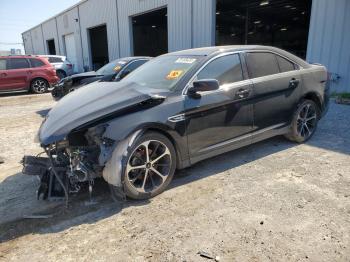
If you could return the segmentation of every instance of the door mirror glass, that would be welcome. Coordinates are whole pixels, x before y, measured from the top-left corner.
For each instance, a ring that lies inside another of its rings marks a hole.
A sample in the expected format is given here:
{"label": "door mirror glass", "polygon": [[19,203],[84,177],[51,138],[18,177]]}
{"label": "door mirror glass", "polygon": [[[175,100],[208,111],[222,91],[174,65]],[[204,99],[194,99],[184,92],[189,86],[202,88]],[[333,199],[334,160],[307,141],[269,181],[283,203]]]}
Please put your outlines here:
{"label": "door mirror glass", "polygon": [[201,80],[198,80],[193,82],[193,86],[188,89],[188,93],[191,94],[196,94],[197,92],[212,91],[219,89],[219,84],[218,80],[214,79],[205,79]]}

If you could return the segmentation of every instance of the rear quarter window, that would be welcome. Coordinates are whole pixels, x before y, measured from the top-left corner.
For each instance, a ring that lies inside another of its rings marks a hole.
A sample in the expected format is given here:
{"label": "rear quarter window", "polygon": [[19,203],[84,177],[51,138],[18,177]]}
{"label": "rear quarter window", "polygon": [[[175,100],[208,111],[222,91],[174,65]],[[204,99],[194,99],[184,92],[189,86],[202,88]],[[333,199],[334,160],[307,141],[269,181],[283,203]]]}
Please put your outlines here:
{"label": "rear quarter window", "polygon": [[63,62],[62,58],[58,57],[48,57],[48,61],[51,63],[63,63]]}
{"label": "rear quarter window", "polygon": [[258,53],[247,53],[246,56],[247,64],[250,77],[250,78],[254,78],[277,74],[279,73],[279,69],[276,58],[274,54],[270,53],[256,52]]}
{"label": "rear quarter window", "polygon": [[30,60],[29,58],[31,65],[31,67],[40,67],[45,65],[45,63],[39,59],[31,58]]}
{"label": "rear quarter window", "polygon": [[295,70],[296,67],[295,64],[282,57],[278,55],[276,55],[276,56],[280,70],[280,72],[286,72]]}
{"label": "rear quarter window", "polygon": [[5,59],[0,59],[0,70],[6,70],[7,68],[7,60]]}

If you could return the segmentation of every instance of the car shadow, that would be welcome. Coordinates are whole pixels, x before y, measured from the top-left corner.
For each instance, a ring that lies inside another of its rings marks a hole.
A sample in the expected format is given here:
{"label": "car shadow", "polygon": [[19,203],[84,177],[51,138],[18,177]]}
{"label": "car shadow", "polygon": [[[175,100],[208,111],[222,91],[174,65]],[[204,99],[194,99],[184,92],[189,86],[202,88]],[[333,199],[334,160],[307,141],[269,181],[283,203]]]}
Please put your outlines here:
{"label": "car shadow", "polygon": [[6,92],[0,93],[0,97],[13,97],[26,95],[30,95],[31,94],[27,91],[22,91],[20,92]]}
{"label": "car shadow", "polygon": [[49,108],[47,109],[40,110],[35,112],[43,118],[45,118],[47,114],[48,114],[51,109],[52,108]]}
{"label": "car shadow", "polygon": [[[64,200],[55,201],[37,200],[35,197],[37,185],[31,184],[31,192],[24,192],[24,196],[20,194],[26,189],[17,188],[18,192],[18,196],[11,195],[8,199],[2,200],[2,208],[0,210],[3,215],[0,220],[5,220],[4,224],[0,221],[0,244],[28,234],[43,234],[59,232],[81,224],[91,224],[119,213],[124,207],[144,205],[148,204],[149,200],[137,201],[121,201],[117,202],[113,201],[110,195],[109,185],[101,179],[95,181],[92,199],[90,201],[86,184],[78,194],[70,196],[69,203],[67,207]],[[16,185],[21,184],[21,180],[26,176],[21,173],[18,173],[5,180],[0,184],[0,192],[3,194],[6,188],[14,188]],[[13,210],[17,208],[21,208],[21,210]],[[33,193],[30,197],[28,193]],[[27,184],[22,186],[28,186],[28,182]]]}
{"label": "car shadow", "polygon": [[[17,192],[12,192],[8,200],[13,203],[6,203],[7,199],[0,200],[1,207],[0,208],[0,213],[15,212],[17,207],[22,209],[19,213],[11,216],[17,218],[13,220],[10,215],[5,215],[7,221],[2,223],[0,219],[0,242],[5,242],[29,234],[43,234],[59,232],[81,224],[91,224],[119,213],[123,208],[132,206],[143,205],[147,205],[150,201],[138,201],[130,200],[115,202],[111,198],[108,184],[103,179],[97,180],[94,186],[93,197],[94,203],[89,203],[89,197],[87,188],[83,188],[78,194],[70,198],[68,207],[66,207],[63,201],[57,202],[40,201],[35,199],[35,192],[39,182],[28,181],[28,183],[23,183],[23,179],[27,177],[20,173],[7,178],[0,185],[0,194],[4,196],[8,195],[5,191],[11,188]],[[199,163],[187,169],[177,171],[174,179],[169,188],[173,188],[220,173],[227,170],[233,169],[246,163],[262,158],[266,156],[289,148],[295,145],[280,137],[269,140],[215,157]],[[24,218],[25,215],[43,215],[49,217],[32,219]],[[24,188],[30,188],[30,192],[25,190]],[[22,203],[22,205],[16,205],[16,203]]]}
{"label": "car shadow", "polygon": [[230,170],[257,160],[265,157],[288,149],[297,145],[297,144],[288,141],[284,138],[282,136],[273,138],[251,145],[244,147],[240,149],[228,152],[200,162],[188,168],[178,171],[170,187],[173,188],[180,186],[184,184],[190,183],[212,175],[221,173]]}

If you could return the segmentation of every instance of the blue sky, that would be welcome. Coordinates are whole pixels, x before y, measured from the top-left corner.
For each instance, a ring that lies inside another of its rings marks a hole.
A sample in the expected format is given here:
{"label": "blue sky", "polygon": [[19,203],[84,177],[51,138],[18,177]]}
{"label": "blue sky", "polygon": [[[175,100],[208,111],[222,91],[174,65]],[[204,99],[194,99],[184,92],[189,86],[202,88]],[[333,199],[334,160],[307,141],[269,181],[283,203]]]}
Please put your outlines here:
{"label": "blue sky", "polygon": [[0,50],[9,50],[12,48],[24,48],[20,45],[8,45],[2,43],[22,43],[22,38],[21,33],[62,11],[67,8],[79,2],[79,0],[9,0],[0,0]]}

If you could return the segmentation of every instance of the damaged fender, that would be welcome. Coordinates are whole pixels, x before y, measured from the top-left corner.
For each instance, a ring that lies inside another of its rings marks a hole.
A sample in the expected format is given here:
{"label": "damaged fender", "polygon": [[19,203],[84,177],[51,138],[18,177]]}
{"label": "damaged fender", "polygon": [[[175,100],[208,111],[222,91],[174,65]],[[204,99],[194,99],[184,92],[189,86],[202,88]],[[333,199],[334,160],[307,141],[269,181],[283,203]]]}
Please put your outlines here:
{"label": "damaged fender", "polygon": [[127,157],[128,149],[138,137],[142,134],[142,130],[138,130],[130,135],[126,138],[118,143],[113,152],[112,155],[106,164],[104,169],[103,170],[103,177],[109,184],[121,189],[122,187],[122,181],[121,177],[123,169],[123,165],[122,161],[123,157]]}

